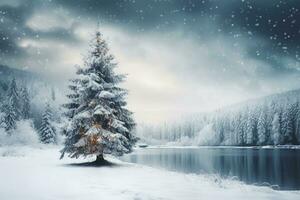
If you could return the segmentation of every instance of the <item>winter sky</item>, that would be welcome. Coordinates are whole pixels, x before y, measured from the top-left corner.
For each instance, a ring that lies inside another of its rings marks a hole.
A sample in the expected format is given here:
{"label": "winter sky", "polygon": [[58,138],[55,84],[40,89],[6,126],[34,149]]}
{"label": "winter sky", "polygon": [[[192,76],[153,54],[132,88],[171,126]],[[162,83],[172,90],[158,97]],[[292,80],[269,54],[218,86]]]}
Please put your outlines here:
{"label": "winter sky", "polygon": [[37,0],[0,0],[0,64],[33,71],[45,74],[58,83],[63,84],[75,71],[74,65],[82,62],[82,55],[87,51],[87,42],[95,29],[97,22],[100,22],[100,28],[119,64],[119,71],[129,75],[125,86],[130,90],[129,99],[129,106],[136,114],[136,118],[140,121],[159,121],[176,117],[181,115],[207,111],[244,100],[300,87],[300,5],[298,0],[153,0],[51,0],[47,1]]}

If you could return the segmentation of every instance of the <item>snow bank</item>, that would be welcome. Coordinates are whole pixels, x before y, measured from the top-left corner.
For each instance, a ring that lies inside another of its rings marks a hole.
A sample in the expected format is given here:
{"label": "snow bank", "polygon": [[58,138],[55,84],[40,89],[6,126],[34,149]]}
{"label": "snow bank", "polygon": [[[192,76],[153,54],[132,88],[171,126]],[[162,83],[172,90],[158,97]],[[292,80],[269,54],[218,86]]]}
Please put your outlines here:
{"label": "snow bank", "polygon": [[0,199],[5,199],[14,200],[18,199],[27,200],[34,200],[47,199],[51,200],[60,199],[69,200],[67,199],[78,200],[86,199],[93,200],[105,199],[114,200],[127,200],[137,199],[141,200],[172,199],[198,200],[213,199],[228,199],[232,200],[237,199],[250,200],[270,199],[275,200],[296,199],[300,199],[300,192],[282,191],[275,191],[269,188],[245,185],[237,181],[225,180],[212,176],[184,174],[151,168],[144,166],[126,163],[110,158],[109,159],[118,165],[111,167],[93,167],[73,166],[68,164],[76,162],[77,163],[87,161],[66,159],[64,160],[59,160],[59,153],[57,148],[47,149],[19,149],[26,155],[23,157],[0,157],[0,164],[1,168],[0,173]]}
{"label": "snow bank", "polygon": [[22,120],[17,122],[17,126],[16,129],[11,132],[11,134],[7,134],[4,129],[0,129],[0,146],[4,146],[19,145],[37,145],[39,142],[38,135],[34,128],[31,120]]}

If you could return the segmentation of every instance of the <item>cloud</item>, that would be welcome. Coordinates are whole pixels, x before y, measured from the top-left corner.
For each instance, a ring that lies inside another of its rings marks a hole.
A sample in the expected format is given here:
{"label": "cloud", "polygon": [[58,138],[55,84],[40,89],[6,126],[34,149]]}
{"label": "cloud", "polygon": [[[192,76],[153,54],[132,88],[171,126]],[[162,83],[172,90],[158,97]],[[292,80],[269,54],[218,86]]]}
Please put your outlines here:
{"label": "cloud", "polygon": [[[228,37],[215,38],[215,40],[196,40],[194,35],[187,36],[179,30],[171,32],[167,35],[156,34],[152,33],[135,35],[135,37],[131,37],[131,32],[126,32],[114,27],[106,27],[102,29],[104,34],[107,38],[113,53],[115,54],[120,66],[119,71],[125,73],[129,73],[129,77],[125,86],[130,89],[130,106],[137,114],[139,119],[143,119],[151,121],[168,118],[177,117],[178,115],[196,112],[209,111],[224,106],[244,100],[278,92],[298,87],[298,82],[300,75],[294,68],[286,69],[284,73],[273,68],[273,66],[262,61],[255,59],[247,54],[247,50],[251,44],[246,41],[240,41],[239,46],[235,48],[232,47],[232,38]],[[292,62],[291,60],[284,61],[286,67]]]}
{"label": "cloud", "polygon": [[[76,41],[76,39],[72,34],[72,27],[67,27],[65,22],[61,19],[60,23],[65,23],[65,27],[54,26],[49,29],[43,29],[47,26],[49,27],[55,24],[49,23],[55,21],[50,19],[47,21],[45,19],[56,14],[62,14],[58,17],[62,18],[63,15],[59,8],[53,11],[52,15],[44,10],[46,9],[41,7],[39,0],[35,2],[26,0],[24,1],[5,1],[1,2],[0,7],[0,25],[1,29],[0,34],[0,54],[1,64],[5,64],[14,67],[23,68],[22,64],[24,60],[33,58],[28,55],[27,49],[19,45],[22,40],[55,40],[59,41],[68,42]],[[54,9],[50,5],[48,8],[49,10]],[[39,20],[39,16],[44,18]],[[37,28],[38,25],[41,28]]]}
{"label": "cloud", "polygon": [[59,8],[57,9],[46,9],[35,11],[33,15],[26,21],[26,26],[34,30],[45,31],[50,31],[54,29],[70,29],[73,24],[74,23],[72,18],[68,17],[68,13],[65,9]]}

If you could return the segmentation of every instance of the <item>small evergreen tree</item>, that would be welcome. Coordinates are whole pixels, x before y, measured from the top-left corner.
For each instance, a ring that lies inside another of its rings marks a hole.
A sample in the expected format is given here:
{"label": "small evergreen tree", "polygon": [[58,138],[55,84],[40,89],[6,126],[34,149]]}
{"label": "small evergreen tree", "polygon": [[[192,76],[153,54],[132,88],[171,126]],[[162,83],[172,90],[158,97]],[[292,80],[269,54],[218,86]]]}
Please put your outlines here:
{"label": "small evergreen tree", "polygon": [[98,30],[95,36],[91,42],[91,49],[84,61],[85,66],[77,71],[77,78],[72,80],[70,87],[72,92],[69,96],[70,102],[65,105],[70,122],[65,131],[67,137],[65,142],[65,146],[62,150],[62,158],[66,152],[73,158],[78,158],[79,156],[96,155],[99,162],[103,161],[103,154],[107,154],[120,155],[131,152],[132,146],[137,139],[131,134],[135,124],[132,118],[132,113],[125,108],[126,104],[125,98],[127,91],[117,86],[123,81],[124,76],[115,74],[114,69],[117,66],[112,55],[110,54],[106,43],[103,39],[101,34]]}
{"label": "small evergreen tree", "polygon": [[41,142],[47,144],[52,143],[56,143],[56,134],[55,129],[52,124],[52,114],[51,109],[48,103],[47,103],[42,117],[42,121],[40,129],[39,128],[40,140]]}

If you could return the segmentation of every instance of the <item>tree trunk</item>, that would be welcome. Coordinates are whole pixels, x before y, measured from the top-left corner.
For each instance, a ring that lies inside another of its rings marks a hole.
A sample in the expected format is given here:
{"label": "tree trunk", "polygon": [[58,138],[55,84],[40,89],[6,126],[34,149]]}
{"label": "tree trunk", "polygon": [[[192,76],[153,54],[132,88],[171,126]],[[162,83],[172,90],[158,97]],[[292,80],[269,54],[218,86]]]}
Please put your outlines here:
{"label": "tree trunk", "polygon": [[105,162],[105,160],[103,156],[103,154],[99,155],[97,155],[95,162],[101,164]]}

